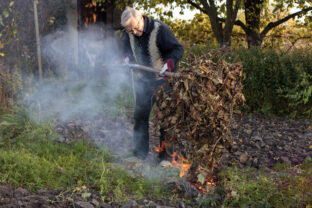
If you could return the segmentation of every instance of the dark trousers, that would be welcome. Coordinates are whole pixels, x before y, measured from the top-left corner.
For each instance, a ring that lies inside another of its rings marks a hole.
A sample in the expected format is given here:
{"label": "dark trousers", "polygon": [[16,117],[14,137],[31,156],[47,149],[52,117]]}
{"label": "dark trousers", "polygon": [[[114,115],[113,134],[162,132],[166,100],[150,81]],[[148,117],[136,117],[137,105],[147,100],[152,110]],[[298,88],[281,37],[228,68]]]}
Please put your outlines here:
{"label": "dark trousers", "polygon": [[[134,115],[135,124],[134,127],[134,155],[142,159],[146,157],[149,151],[149,118],[151,110],[153,106],[156,101],[155,94],[159,86],[165,83],[162,79],[157,81],[149,81],[151,82],[139,81],[137,82],[135,87],[136,99],[136,103]],[[160,131],[160,145],[164,139],[165,133],[161,128]],[[160,153],[160,158],[164,157],[164,153]]]}

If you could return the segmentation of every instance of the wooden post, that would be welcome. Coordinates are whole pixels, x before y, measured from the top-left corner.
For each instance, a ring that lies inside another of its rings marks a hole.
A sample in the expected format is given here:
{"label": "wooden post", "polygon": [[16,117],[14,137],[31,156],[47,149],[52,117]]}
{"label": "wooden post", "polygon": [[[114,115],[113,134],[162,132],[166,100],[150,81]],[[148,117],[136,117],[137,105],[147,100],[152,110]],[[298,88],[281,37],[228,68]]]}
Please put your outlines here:
{"label": "wooden post", "polygon": [[39,76],[39,80],[42,80],[42,65],[41,56],[40,39],[39,28],[38,17],[37,6],[38,0],[33,0],[34,6],[34,12],[35,28],[36,37],[37,51],[38,64]]}
{"label": "wooden post", "polygon": [[68,11],[67,13],[67,17],[69,28],[70,35],[72,42],[73,57],[73,61],[76,67],[78,64],[78,49],[79,51],[78,44],[78,9],[77,0],[71,0],[71,6]]}

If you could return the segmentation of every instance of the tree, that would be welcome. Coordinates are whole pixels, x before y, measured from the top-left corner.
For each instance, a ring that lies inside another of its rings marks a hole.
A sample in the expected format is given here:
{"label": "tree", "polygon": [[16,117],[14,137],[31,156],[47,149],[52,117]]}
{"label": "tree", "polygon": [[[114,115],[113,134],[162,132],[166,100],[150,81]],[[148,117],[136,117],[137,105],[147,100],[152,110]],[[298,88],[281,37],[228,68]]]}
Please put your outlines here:
{"label": "tree", "polygon": [[[164,12],[162,9],[157,9],[157,4],[162,4],[165,6],[169,6],[172,10],[174,6],[179,6],[182,10],[186,8],[197,9],[208,16],[210,21],[213,33],[220,46],[230,46],[231,42],[231,37],[234,25],[240,26],[246,34],[246,38],[249,47],[254,46],[260,46],[265,36],[273,29],[289,20],[289,19],[301,16],[312,10],[311,4],[311,0],[307,1],[303,0],[274,0],[273,2],[268,0],[200,0],[177,0],[173,1],[165,0],[146,0],[142,1],[137,1],[144,9],[148,10],[155,7],[158,13]],[[271,8],[274,8],[273,13],[282,12],[287,12],[291,9],[296,7],[302,10],[287,15],[284,17],[275,21],[272,21],[272,16],[265,16]],[[244,9],[245,13],[245,23],[242,21],[237,19],[237,16],[239,9]],[[172,16],[172,12],[171,11],[163,13],[166,15]],[[261,25],[266,24],[266,25],[260,33]],[[268,17],[268,23],[265,21]]]}
{"label": "tree", "polygon": [[[233,28],[237,17],[238,11],[241,7],[242,0],[228,0],[224,1],[220,0],[217,1],[213,0],[176,0],[174,3],[179,6],[183,9],[187,8],[193,9],[197,9],[208,16],[211,24],[213,33],[220,47],[224,47],[230,46],[231,42],[231,37]],[[171,3],[171,9],[174,1],[162,0],[145,0],[143,1],[138,1],[139,4],[143,6],[144,9],[155,8],[157,4],[163,4],[168,7]],[[172,13],[168,12],[167,14],[172,16]]]}
{"label": "tree", "polygon": [[202,44],[215,44],[215,42],[210,40],[214,40],[213,34],[210,23],[209,24],[209,19],[207,15],[200,13],[201,14],[196,14],[193,19],[189,21],[187,20],[174,19],[174,20],[169,19],[165,19],[164,22],[168,24],[180,41],[187,45]]}
{"label": "tree", "polygon": [[260,33],[261,15],[261,10],[265,14],[265,10],[269,9],[269,7],[263,4],[269,4],[269,0],[245,0],[244,4],[245,8],[245,19],[246,23],[244,24],[241,20],[236,20],[235,24],[241,27],[245,31],[246,35],[246,39],[248,43],[248,47],[257,46],[261,46],[263,40],[266,35],[274,28],[286,22],[290,19],[303,15],[312,10],[312,6],[304,1],[297,1],[293,0],[283,1],[275,1],[275,7],[273,11],[275,13],[278,11],[286,12],[292,8],[294,8],[296,2],[301,10],[287,15],[284,17],[275,21],[270,21],[264,28]]}

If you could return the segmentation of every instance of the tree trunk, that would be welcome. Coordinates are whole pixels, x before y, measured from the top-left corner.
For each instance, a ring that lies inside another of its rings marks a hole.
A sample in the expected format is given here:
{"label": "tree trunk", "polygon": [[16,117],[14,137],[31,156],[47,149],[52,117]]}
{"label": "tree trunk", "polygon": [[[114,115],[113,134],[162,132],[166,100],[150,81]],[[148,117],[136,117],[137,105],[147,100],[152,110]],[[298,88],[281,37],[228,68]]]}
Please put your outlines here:
{"label": "tree trunk", "polygon": [[257,47],[261,46],[262,42],[262,39],[261,39],[259,34],[257,32],[253,31],[248,31],[246,34],[246,39],[248,46],[249,49],[256,46]]}
{"label": "tree trunk", "polygon": [[212,30],[217,41],[220,47],[222,47],[224,43],[223,38],[224,40],[223,34],[222,23],[218,21],[218,18],[217,13],[212,13],[214,14],[208,13],[209,18],[211,26],[212,26]]}
{"label": "tree trunk", "polygon": [[245,17],[247,30],[246,35],[247,42],[248,44],[248,48],[250,48],[254,46],[260,46],[262,42],[261,38],[260,37],[260,16],[263,0],[246,0],[245,3]]}
{"label": "tree trunk", "polygon": [[[226,0],[226,17],[225,19],[221,18],[219,18],[218,13],[218,9],[216,5],[214,0],[199,0],[196,4],[194,1],[190,0],[186,0],[190,5],[204,13],[208,15],[211,25],[214,36],[215,36],[220,47],[229,47],[231,44],[231,38],[232,32],[240,5],[241,4],[241,0]],[[224,22],[224,26],[223,28],[223,24]]]}
{"label": "tree trunk", "polygon": [[295,17],[306,13],[310,11],[312,11],[312,7],[308,7],[297,12],[290,14],[287,16],[281,19],[274,22],[270,22],[263,30],[264,31],[260,32],[260,16],[263,0],[246,0],[245,3],[245,11],[246,25],[242,22],[239,20],[235,20],[235,24],[242,27],[246,34],[246,38],[248,43],[248,48],[252,47],[253,46],[261,46],[262,42],[264,38],[268,33],[270,31],[274,28],[278,26],[292,18],[296,18]]}

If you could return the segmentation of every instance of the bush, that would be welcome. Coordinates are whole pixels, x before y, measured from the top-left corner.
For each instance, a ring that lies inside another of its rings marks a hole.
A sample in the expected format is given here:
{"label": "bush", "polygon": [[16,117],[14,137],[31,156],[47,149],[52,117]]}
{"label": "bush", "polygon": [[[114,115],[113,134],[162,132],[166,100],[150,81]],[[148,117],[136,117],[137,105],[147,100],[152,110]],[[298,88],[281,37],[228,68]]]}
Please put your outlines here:
{"label": "bush", "polygon": [[235,51],[233,55],[238,55],[238,59],[242,61],[246,78],[243,83],[244,84],[244,88],[243,92],[246,98],[246,103],[250,112],[259,112],[264,114],[287,115],[293,118],[307,117],[311,119],[312,113],[312,66],[312,51],[297,50],[287,53],[282,51],[270,50],[263,50],[256,48],[250,50],[242,49]]}
{"label": "bush", "polygon": [[[207,46],[200,46],[198,45],[189,49],[187,54],[210,53],[219,55],[212,56],[224,58],[228,62],[242,62],[243,66],[243,70],[247,77],[243,82],[244,87],[243,91],[246,101],[245,111],[251,113],[258,113],[267,115],[288,116],[291,118],[312,118],[312,112],[312,50],[302,49],[298,49],[288,52],[280,50],[254,48],[249,50],[244,48],[229,50],[217,50]],[[188,58],[186,56],[186,63]]]}

